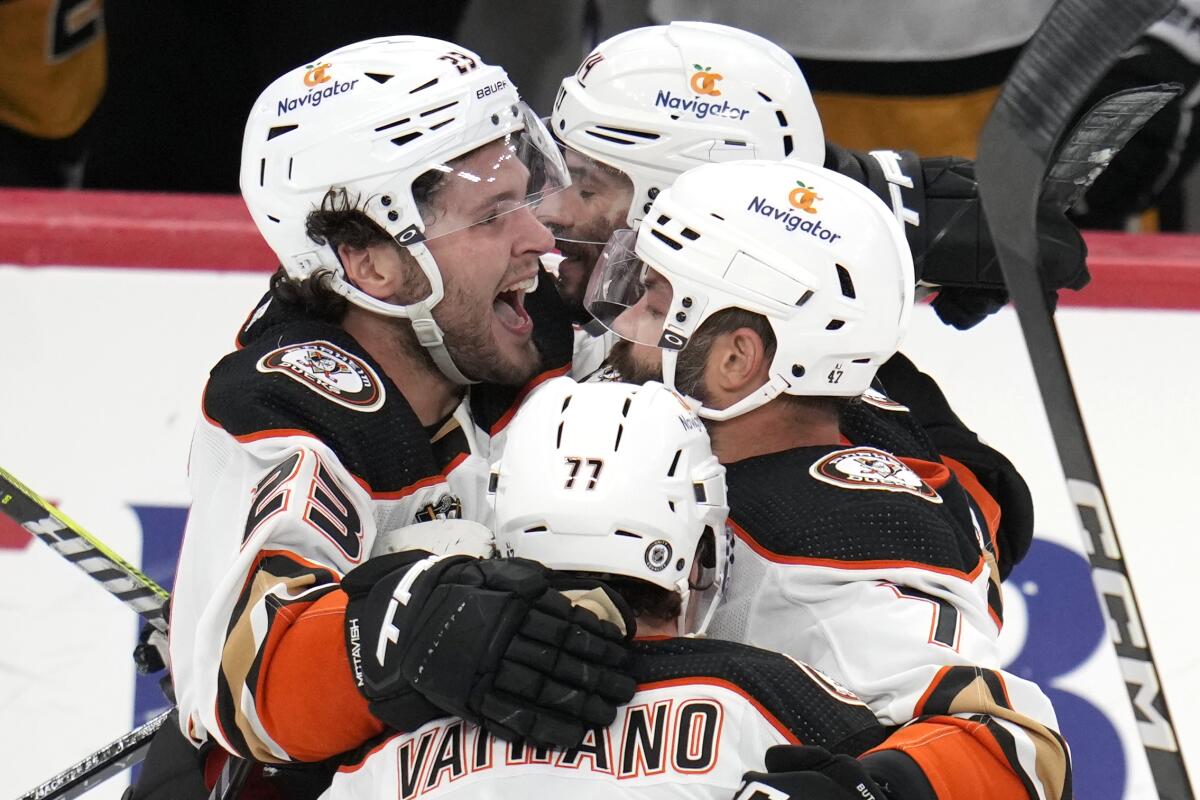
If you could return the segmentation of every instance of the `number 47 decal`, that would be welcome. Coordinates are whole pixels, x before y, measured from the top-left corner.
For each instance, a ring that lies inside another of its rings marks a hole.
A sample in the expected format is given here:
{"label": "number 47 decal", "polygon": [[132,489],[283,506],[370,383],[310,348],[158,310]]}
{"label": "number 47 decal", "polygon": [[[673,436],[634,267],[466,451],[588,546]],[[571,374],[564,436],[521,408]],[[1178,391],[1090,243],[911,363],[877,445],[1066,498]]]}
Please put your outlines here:
{"label": "number 47 decal", "polygon": [[569,489],[574,487],[581,468],[585,463],[591,470],[591,476],[588,480],[585,488],[590,491],[595,487],[603,466],[603,460],[592,458],[585,459],[577,457],[566,457],[565,462],[570,468],[564,487]]}

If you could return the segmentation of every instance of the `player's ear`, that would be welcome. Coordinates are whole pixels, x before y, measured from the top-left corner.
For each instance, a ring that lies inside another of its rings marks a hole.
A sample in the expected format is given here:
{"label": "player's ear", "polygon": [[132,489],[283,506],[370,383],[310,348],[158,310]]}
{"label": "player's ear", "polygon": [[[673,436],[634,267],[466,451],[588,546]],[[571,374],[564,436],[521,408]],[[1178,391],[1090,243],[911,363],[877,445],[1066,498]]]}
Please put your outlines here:
{"label": "player's ear", "polygon": [[708,362],[706,379],[710,389],[716,389],[736,401],[763,384],[767,378],[768,364],[766,358],[766,348],[760,335],[750,328],[743,327],[720,335],[714,340]]}
{"label": "player's ear", "polygon": [[378,299],[389,301],[398,293],[402,283],[403,274],[399,255],[390,243],[368,245],[365,249],[342,243],[338,247],[338,255],[349,282],[367,294]]}

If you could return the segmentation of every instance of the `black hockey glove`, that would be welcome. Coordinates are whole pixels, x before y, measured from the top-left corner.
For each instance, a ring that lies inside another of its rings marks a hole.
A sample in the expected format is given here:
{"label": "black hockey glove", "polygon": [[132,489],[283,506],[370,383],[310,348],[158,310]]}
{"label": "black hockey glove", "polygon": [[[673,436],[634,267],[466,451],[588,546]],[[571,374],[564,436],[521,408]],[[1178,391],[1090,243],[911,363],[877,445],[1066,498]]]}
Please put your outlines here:
{"label": "black hockey glove", "polygon": [[565,747],[578,745],[589,726],[611,724],[618,706],[630,700],[636,688],[633,680],[622,670],[629,657],[618,627],[571,603],[548,584],[548,571],[538,563],[522,559],[480,560],[463,556],[417,560],[411,551],[375,557],[346,575],[341,584],[349,599],[346,612],[347,647],[357,682],[374,715],[397,730],[410,730],[441,714],[431,713],[428,705],[478,724],[502,739],[528,739],[538,744]]}
{"label": "black hockey glove", "polygon": [[[920,158],[912,151],[876,151],[866,154],[827,144],[826,166],[865,184],[906,221],[904,227],[914,261],[916,280],[942,289],[932,306],[945,323],[959,329],[971,328],[1009,302],[990,232],[981,212],[974,161],[958,157]],[[1058,288],[1081,289],[1089,280],[1085,261],[1086,247],[1080,234],[1063,209],[1044,207],[1037,212],[1042,279],[1049,307],[1055,306]]]}
{"label": "black hockey glove", "polygon": [[936,796],[920,768],[909,757],[898,751],[886,750],[871,754],[860,760],[847,755],[834,755],[820,746],[780,745],[768,749],[765,755],[766,772],[748,772],[743,777],[743,785],[735,796],[736,800],[835,800],[936,800]]}

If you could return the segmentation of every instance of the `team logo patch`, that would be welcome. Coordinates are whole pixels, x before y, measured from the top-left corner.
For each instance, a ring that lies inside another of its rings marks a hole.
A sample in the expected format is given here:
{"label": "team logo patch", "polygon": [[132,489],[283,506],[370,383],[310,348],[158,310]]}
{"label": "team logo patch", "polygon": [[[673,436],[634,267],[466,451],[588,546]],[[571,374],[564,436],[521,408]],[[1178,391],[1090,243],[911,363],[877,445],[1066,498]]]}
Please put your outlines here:
{"label": "team logo patch", "polygon": [[384,392],[380,379],[369,366],[332,343],[324,340],[285,346],[271,352],[258,361],[257,368],[262,373],[279,372],[290,377],[326,398],[356,411],[375,411],[384,403]]}
{"label": "team logo patch", "polygon": [[659,572],[666,568],[670,562],[673,552],[671,545],[666,540],[656,540],[648,546],[645,555],[645,562],[648,568],[655,572]]}
{"label": "team logo patch", "polygon": [[886,411],[908,412],[909,408],[889,398],[882,393],[872,388],[868,388],[861,396],[861,400],[866,403]]}
{"label": "team logo patch", "polygon": [[786,656],[804,672],[808,675],[811,680],[833,697],[843,703],[860,706],[865,706],[862,700],[848,689],[815,667],[791,657]]}
{"label": "team logo patch", "polygon": [[888,453],[870,448],[856,448],[833,452],[819,460],[810,467],[810,474],[819,481],[843,488],[892,491],[912,494],[935,503],[942,503],[940,495],[903,462]]}

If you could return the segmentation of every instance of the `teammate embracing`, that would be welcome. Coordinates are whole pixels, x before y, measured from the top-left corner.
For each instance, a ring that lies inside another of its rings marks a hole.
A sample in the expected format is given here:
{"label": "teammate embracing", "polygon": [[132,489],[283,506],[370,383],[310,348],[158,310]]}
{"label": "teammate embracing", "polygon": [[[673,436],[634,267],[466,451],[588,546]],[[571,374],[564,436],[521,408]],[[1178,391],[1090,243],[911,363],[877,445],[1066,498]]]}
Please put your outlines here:
{"label": "teammate embracing", "polygon": [[745,162],[698,166],[657,195],[638,231],[615,234],[590,281],[584,304],[595,317],[629,342],[631,371],[663,375],[666,383],[696,401],[727,474],[731,527],[739,547],[726,599],[716,611],[710,635],[776,650],[815,665],[861,697],[884,725],[901,726],[885,743],[855,762],[811,748],[777,753],[752,781],[774,787],[766,796],[830,800],[864,797],[860,784],[891,800],[976,798],[1070,798],[1070,759],[1049,701],[1036,685],[999,670],[999,573],[978,507],[945,464],[845,442],[839,426],[845,413],[856,408],[880,365],[894,354],[907,327],[913,303],[912,261],[899,224],[879,199],[859,184],[830,170],[797,162]]}
{"label": "teammate embracing", "polygon": [[[508,443],[492,474],[496,519],[496,543],[504,564],[533,559],[555,570],[555,585],[611,622],[638,628],[630,666],[638,691],[610,725],[593,726],[579,746],[554,750],[500,741],[475,725],[446,718],[371,744],[364,756],[339,769],[326,799],[367,797],[499,799],[545,797],[729,800],[747,770],[762,770],[767,748],[801,742],[851,757],[878,743],[886,733],[863,703],[815,670],[788,657],[739,644],[684,636],[703,632],[719,605],[730,554],[726,518],[724,469],[713,455],[702,423],[675,393],[657,384],[589,383],[559,378],[544,384],[524,403],[510,426]],[[499,674],[497,683],[527,680],[517,669]]]}
{"label": "teammate embracing", "polygon": [[[552,246],[552,235],[533,217],[533,205],[569,182],[558,151],[502,71],[450,42],[397,36],[349,45],[281,76],[258,99],[246,129],[241,184],[251,215],[282,263],[268,300],[251,316],[234,351],[212,369],[190,455],[192,503],[173,596],[170,655],[182,731],[194,745],[212,741],[230,753],[267,763],[316,762],[351,749],[388,728],[408,730],[445,713],[470,719],[504,735],[560,745],[576,745],[588,724],[607,724],[632,691],[620,632],[566,602],[535,564],[507,565],[465,557],[437,560],[418,550],[382,561],[375,554],[423,544],[394,534],[414,523],[445,519],[459,523],[435,549],[481,554],[491,545],[484,523],[491,438],[504,424],[478,381],[499,385],[508,401],[544,368],[554,338],[536,340],[525,302],[537,284],[539,256]],[[496,688],[495,671],[514,664],[532,675],[552,674],[557,657],[568,652],[586,674],[552,675],[560,696],[527,687]],[[454,655],[448,668],[431,668],[436,647]],[[557,352],[570,358],[569,328]],[[360,594],[349,613],[347,586]]]}

